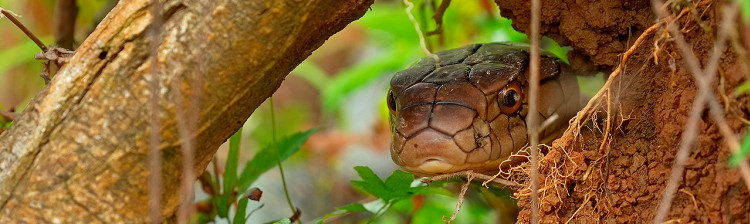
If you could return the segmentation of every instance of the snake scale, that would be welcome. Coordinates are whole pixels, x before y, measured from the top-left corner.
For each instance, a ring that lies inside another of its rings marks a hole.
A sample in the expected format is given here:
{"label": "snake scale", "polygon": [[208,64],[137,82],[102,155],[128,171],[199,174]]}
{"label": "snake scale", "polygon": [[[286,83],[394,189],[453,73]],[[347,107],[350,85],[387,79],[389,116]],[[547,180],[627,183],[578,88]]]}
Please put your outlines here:
{"label": "snake scale", "polygon": [[[529,85],[527,81],[529,57],[528,46],[503,43],[487,43],[439,52],[439,66],[433,58],[422,58],[408,68],[396,73],[391,80],[387,101],[390,112],[391,144],[390,150],[393,161],[403,169],[413,173],[427,176],[468,170],[483,173],[497,172],[503,161],[514,163],[511,156],[527,145],[527,133],[525,118],[528,113],[527,93]],[[567,65],[548,53],[543,53],[540,62],[540,86],[538,112],[543,120],[556,113],[558,117],[540,135],[540,143],[548,143],[561,135],[567,127],[568,121],[580,108],[580,97],[575,75]]]}

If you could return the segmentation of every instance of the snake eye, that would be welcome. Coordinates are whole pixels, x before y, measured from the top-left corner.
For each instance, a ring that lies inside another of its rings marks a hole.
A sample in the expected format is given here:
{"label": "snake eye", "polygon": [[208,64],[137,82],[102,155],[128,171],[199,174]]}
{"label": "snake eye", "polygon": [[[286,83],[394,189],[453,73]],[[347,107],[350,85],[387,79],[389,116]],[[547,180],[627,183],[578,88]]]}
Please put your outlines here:
{"label": "snake eye", "polygon": [[508,84],[502,89],[499,91],[497,99],[501,112],[508,115],[514,114],[518,112],[521,106],[522,102],[522,93],[523,95],[522,89],[519,83],[514,81]]}
{"label": "snake eye", "polygon": [[392,91],[389,91],[389,93],[387,99],[387,104],[389,109],[391,113],[395,113],[396,109],[396,107],[395,96],[394,96]]}

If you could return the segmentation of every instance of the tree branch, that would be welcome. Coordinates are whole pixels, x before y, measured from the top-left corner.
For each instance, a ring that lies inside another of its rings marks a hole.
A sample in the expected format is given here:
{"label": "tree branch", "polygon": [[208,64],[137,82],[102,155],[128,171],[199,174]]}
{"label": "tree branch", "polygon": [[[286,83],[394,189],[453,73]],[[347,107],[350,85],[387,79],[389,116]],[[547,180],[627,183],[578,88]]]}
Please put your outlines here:
{"label": "tree branch", "polygon": [[[239,0],[214,1],[162,1],[163,26],[155,60],[150,60],[149,47],[152,40],[146,33],[154,18],[150,10],[151,0],[132,0],[120,2],[94,32],[83,42],[74,55],[8,130],[0,134],[0,223],[27,222],[33,223],[53,219],[63,222],[103,221],[108,222],[146,222],[148,218],[148,147],[151,120],[148,104],[152,96],[157,100],[161,142],[158,146],[163,160],[161,218],[172,217],[179,203],[182,153],[180,149],[183,142],[178,130],[175,97],[183,97],[181,108],[188,108],[192,103],[190,85],[199,77],[204,83],[201,87],[201,104],[194,133],[189,133],[195,148],[194,172],[201,174],[219,145],[240,127],[256,107],[274,92],[287,74],[330,36],[364,14],[373,0],[315,0],[304,3],[281,1],[272,2]],[[157,88],[153,92],[149,87],[150,81],[157,81]],[[150,74],[151,67],[158,67],[158,74]],[[89,206],[85,211],[77,203]],[[183,94],[172,94],[176,90]]]}

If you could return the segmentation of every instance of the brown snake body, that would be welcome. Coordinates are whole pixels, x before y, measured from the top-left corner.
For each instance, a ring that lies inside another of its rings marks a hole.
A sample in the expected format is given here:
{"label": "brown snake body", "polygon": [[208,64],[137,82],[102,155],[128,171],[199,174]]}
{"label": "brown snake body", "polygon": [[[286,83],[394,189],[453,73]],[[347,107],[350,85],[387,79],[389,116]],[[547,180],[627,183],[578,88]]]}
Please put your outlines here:
{"label": "brown snake body", "polygon": [[[434,175],[469,170],[482,173],[496,172],[504,161],[514,162],[508,158],[528,144],[525,117],[528,113],[526,94],[528,89],[527,72],[529,58],[527,46],[498,43],[472,45],[439,53],[439,67],[432,58],[423,58],[408,68],[395,74],[391,80],[388,98],[392,139],[391,144],[391,154],[393,161],[407,171],[423,175]],[[556,113],[558,117],[540,135],[541,143],[548,143],[561,135],[567,127],[568,121],[580,108],[580,96],[575,76],[566,65],[553,56],[542,54],[540,68],[541,77],[538,107],[541,118],[546,119]]]}

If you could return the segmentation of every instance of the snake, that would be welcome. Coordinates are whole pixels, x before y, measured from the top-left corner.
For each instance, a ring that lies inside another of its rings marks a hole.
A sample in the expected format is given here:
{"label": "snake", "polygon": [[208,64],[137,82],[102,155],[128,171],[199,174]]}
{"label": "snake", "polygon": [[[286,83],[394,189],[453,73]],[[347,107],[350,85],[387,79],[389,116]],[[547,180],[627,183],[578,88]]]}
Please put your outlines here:
{"label": "snake", "polygon": [[[508,43],[475,44],[436,53],[438,60],[428,57],[420,59],[405,69],[395,73],[391,79],[387,99],[391,137],[390,151],[392,160],[404,170],[416,174],[430,176],[466,171],[481,173],[495,173],[507,164],[519,163],[519,153],[528,143],[526,117],[529,113],[529,49],[528,45]],[[537,112],[543,121],[555,115],[556,119],[547,122],[544,130],[539,132],[540,143],[546,144],[559,137],[568,128],[568,122],[582,106],[576,76],[570,67],[549,52],[543,51],[539,62],[540,82],[538,90]]]}

